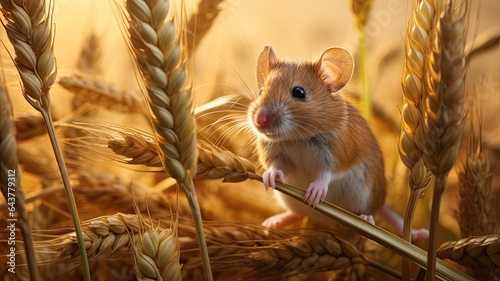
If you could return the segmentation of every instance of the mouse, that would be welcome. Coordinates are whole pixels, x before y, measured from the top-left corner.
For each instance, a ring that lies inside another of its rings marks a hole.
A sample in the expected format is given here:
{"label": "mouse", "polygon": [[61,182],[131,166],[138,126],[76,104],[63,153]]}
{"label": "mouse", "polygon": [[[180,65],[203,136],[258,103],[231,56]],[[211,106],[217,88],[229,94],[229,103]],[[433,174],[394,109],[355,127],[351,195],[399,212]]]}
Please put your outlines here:
{"label": "mouse", "polygon": [[[259,160],[265,170],[262,177],[265,188],[275,188],[277,181],[296,186],[306,191],[303,204],[279,192],[275,192],[278,203],[287,211],[267,218],[261,225],[269,228],[279,229],[302,220],[305,216],[324,222],[326,217],[313,208],[322,201],[327,201],[358,215],[374,224],[373,214],[381,209],[384,213],[382,217],[389,219],[402,235],[402,219],[398,220],[396,213],[384,206],[387,189],[382,151],[370,127],[357,108],[340,92],[353,76],[354,62],[351,52],[341,47],[332,47],[327,49],[314,61],[300,61],[279,59],[269,44],[261,52],[257,60],[257,82],[259,90],[258,96],[249,106],[247,112],[247,121],[256,137],[256,147]],[[416,239],[425,238],[425,232],[416,232],[411,235]]]}

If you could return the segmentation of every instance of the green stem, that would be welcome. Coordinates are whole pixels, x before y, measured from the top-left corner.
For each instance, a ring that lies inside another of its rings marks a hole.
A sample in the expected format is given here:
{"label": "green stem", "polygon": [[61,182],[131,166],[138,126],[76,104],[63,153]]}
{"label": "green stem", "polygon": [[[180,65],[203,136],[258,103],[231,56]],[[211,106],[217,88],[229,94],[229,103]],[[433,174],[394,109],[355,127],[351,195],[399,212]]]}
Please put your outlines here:
{"label": "green stem", "polygon": [[[412,227],[415,211],[418,202],[421,196],[421,190],[414,191],[412,190],[408,203],[405,214],[404,218],[403,233],[403,239],[411,243],[411,239]],[[410,261],[403,257],[402,264],[402,281],[406,281],[410,280]]]}
{"label": "green stem", "polygon": [[206,243],[205,234],[204,235],[203,224],[200,209],[194,187],[193,181],[190,179],[183,183],[188,187],[183,190],[190,190],[190,192],[186,193],[187,197],[192,213],[195,228],[197,235],[198,242],[200,249],[203,266],[206,281],[212,281],[213,279],[208,250]]}
{"label": "green stem", "polygon": [[359,47],[360,51],[359,56],[359,73],[361,84],[361,112],[364,118],[371,124],[372,120],[372,114],[371,101],[368,89],[367,59],[367,47],[366,36],[363,25],[359,23],[358,27],[359,41]]}
{"label": "green stem", "polygon": [[447,175],[438,175],[435,180],[433,196],[431,211],[431,217],[429,231],[428,257],[427,270],[426,276],[428,281],[435,280],[436,264],[437,257],[436,253],[437,249],[437,235],[439,224],[439,218],[441,198],[445,188],[447,180]]}
{"label": "green stem", "polygon": [[80,255],[82,263],[83,272],[85,281],[89,281],[91,280],[88,260],[84,241],[76,204],[72,188],[70,184],[69,178],[66,166],[56,134],[52,118],[50,112],[50,108],[47,101],[47,106],[44,106],[40,111],[45,121],[45,122],[50,140],[59,168],[64,187],[65,189],[70,211],[74,226]]}
{"label": "green stem", "polygon": [[[425,268],[427,264],[427,255],[425,251],[414,245],[396,236],[377,226],[373,225],[356,215],[328,202],[323,201],[315,207],[316,210],[348,228],[378,243],[396,253],[407,258],[419,266]],[[475,280],[469,276],[439,259],[437,259],[436,268],[436,277],[442,280]],[[277,182],[276,189],[286,195],[291,197],[296,200],[303,202],[305,195],[305,191],[296,187]],[[262,181],[262,177],[255,177],[256,180]]]}

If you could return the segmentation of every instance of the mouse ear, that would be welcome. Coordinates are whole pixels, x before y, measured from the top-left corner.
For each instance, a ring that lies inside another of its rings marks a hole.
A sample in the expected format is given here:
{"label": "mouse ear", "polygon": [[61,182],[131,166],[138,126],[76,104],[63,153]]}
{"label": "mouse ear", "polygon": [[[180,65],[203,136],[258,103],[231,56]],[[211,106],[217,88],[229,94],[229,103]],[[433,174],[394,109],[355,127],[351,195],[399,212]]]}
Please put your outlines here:
{"label": "mouse ear", "polygon": [[264,48],[261,52],[258,58],[257,65],[257,80],[259,88],[262,88],[266,77],[269,73],[270,65],[276,63],[278,60],[274,52],[271,47],[271,46],[268,45],[264,47]]}
{"label": "mouse ear", "polygon": [[323,52],[320,58],[321,69],[322,75],[326,76],[326,82],[332,87],[332,91],[334,92],[338,91],[344,87],[349,81],[353,74],[354,62],[353,58],[349,51],[343,48],[339,47],[332,47]]}

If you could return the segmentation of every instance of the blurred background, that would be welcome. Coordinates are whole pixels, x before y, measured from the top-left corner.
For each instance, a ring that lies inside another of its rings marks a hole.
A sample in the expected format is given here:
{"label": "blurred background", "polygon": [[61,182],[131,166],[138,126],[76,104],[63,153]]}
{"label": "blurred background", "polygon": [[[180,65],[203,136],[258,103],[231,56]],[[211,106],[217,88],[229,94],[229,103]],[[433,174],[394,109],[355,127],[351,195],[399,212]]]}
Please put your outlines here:
{"label": "blurred background", "polygon": [[[232,94],[255,95],[257,91],[255,74],[256,58],[265,45],[271,45],[279,58],[315,59],[329,46],[343,46],[356,55],[358,51],[358,36],[350,1],[316,0],[224,0],[220,5],[222,10],[190,60],[193,88],[198,106],[219,96]],[[387,202],[402,215],[408,193],[406,186],[406,170],[399,159],[397,145],[399,134],[399,109],[402,103],[401,80],[404,41],[408,17],[411,9],[411,1],[386,0],[374,2],[366,30],[368,49],[368,87],[376,117],[372,127],[383,147],[388,177],[391,181]],[[100,37],[102,48],[101,63],[102,77],[127,89],[139,90],[133,63],[126,44],[120,20],[111,1],[93,0],[56,0],[54,8],[55,38],[55,51],[59,77],[73,73],[82,47],[90,34],[95,33]],[[485,145],[491,152],[494,186],[498,191],[500,171],[496,158],[500,156],[500,128],[497,113],[500,103],[500,48],[498,44],[493,48],[474,56],[470,62],[467,85],[470,90],[475,90],[482,105],[483,115],[483,128]],[[269,203],[273,200],[259,183],[239,183],[239,190],[224,187],[218,183],[211,183],[211,197],[229,210],[240,210],[242,205],[222,199],[243,197],[239,200],[247,203],[248,210],[259,204],[268,209],[256,217],[252,213],[238,214],[227,212],[227,218],[257,223],[275,210],[269,210]],[[500,0],[472,1],[469,17],[468,37],[470,42],[476,35],[500,29]],[[457,238],[459,232],[455,217],[457,193],[457,176],[453,171],[443,199],[442,208],[443,241]],[[33,110],[21,96],[18,75],[7,52],[3,47],[0,51],[2,67],[14,106],[15,115]],[[56,84],[51,92],[56,119],[70,114],[71,94]],[[94,120],[124,124],[147,131],[147,121],[137,119],[134,115],[105,113],[93,116]],[[431,196],[427,196],[419,206],[414,224],[418,227],[427,227]],[[175,9],[178,22],[192,14],[198,1],[185,1],[185,11],[180,1],[172,2],[171,7]],[[356,76],[344,91],[355,96],[359,93],[360,84]],[[0,28],[0,37],[7,49],[12,50],[4,31]],[[245,144],[234,141],[230,145],[237,153]],[[150,174],[140,176],[147,182],[154,182]]]}

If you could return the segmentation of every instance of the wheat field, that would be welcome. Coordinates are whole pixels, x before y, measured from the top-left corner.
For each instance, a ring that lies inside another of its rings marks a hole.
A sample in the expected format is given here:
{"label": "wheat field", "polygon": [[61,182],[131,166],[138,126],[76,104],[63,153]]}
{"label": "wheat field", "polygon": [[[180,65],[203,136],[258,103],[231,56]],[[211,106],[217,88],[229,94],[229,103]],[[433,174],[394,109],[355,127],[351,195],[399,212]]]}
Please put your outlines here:
{"label": "wheat field", "polygon": [[[500,280],[499,192],[500,188],[500,142],[497,109],[500,104],[500,1],[478,1],[412,0],[366,1],[116,0],[0,0],[2,16],[0,63],[1,198],[0,203],[0,277],[5,280],[223,280]],[[272,45],[279,57],[312,60],[329,46],[342,46],[353,54],[356,64],[353,78],[343,91],[368,121],[382,148],[389,190],[385,203],[404,219],[404,234],[400,239],[384,219],[375,214],[376,227],[333,204],[321,203],[315,208],[337,222],[321,224],[308,219],[281,230],[266,229],[260,225],[267,217],[283,211],[271,194],[280,191],[302,202],[305,191],[279,183],[275,191],[265,191],[262,181],[263,168],[256,154],[255,137],[246,123],[246,107],[258,94],[256,75],[257,55],[265,45]],[[410,227],[430,229],[430,238],[410,243]]]}

